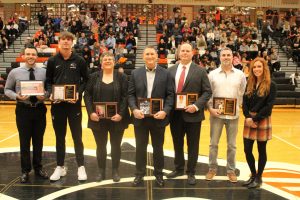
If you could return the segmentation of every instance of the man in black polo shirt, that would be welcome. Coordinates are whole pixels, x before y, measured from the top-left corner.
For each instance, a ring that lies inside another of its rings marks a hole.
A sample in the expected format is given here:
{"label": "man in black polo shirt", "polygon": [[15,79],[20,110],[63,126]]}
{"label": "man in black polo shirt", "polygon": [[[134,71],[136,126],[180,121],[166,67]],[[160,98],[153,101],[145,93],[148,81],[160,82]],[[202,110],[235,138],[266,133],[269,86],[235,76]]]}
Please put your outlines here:
{"label": "man in black polo shirt", "polygon": [[33,47],[27,47],[24,54],[25,66],[21,66],[12,70],[8,76],[5,87],[5,95],[14,100],[17,100],[16,109],[16,122],[19,134],[21,158],[21,162],[22,174],[20,178],[20,183],[26,183],[29,179],[29,172],[31,171],[30,142],[32,138],[33,152],[33,158],[32,163],[36,175],[45,179],[48,179],[48,174],[43,170],[41,162],[42,158],[43,138],[46,125],[46,115],[47,109],[43,102],[45,98],[44,94],[37,96],[21,95],[20,85],[20,81],[33,80],[31,81],[38,80],[45,81],[46,70],[43,68],[36,67],[35,63],[37,58],[37,50]]}
{"label": "man in black polo shirt", "polygon": [[[82,115],[81,106],[82,92],[84,91],[87,80],[87,69],[85,61],[81,56],[75,54],[72,50],[73,41],[75,37],[71,32],[61,32],[59,40],[60,51],[54,56],[49,59],[47,64],[46,79],[47,89],[50,95],[50,100],[53,100],[51,110],[53,126],[55,133],[56,139],[57,166],[54,172],[50,177],[50,181],[56,181],[67,174],[65,166],[64,168],[65,150],[65,139],[67,128],[67,121],[68,121],[74,143],[75,152],[78,169],[78,180],[83,181],[87,179],[84,163],[82,135]],[[58,101],[53,99],[52,86],[57,84],[62,85],[69,84],[76,85],[76,96],[75,100],[67,101]]]}

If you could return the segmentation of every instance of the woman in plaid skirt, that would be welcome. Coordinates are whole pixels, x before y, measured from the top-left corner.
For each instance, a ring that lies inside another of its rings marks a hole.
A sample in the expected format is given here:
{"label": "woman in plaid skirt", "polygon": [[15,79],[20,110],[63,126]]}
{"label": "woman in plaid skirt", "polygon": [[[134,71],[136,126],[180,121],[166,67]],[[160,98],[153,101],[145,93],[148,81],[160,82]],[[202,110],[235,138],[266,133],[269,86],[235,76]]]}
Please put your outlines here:
{"label": "woman in plaid skirt", "polygon": [[[244,150],[246,157],[247,162],[251,172],[251,178],[242,185],[251,188],[256,188],[261,186],[262,182],[262,178],[261,178],[267,159],[266,149],[267,141],[271,139],[272,137],[271,115],[273,106],[276,96],[276,84],[271,81],[270,72],[268,66],[266,62],[263,58],[258,57],[251,62],[247,86],[246,91],[243,97],[243,113],[245,117],[243,136],[244,140]],[[258,153],[259,153],[258,166],[258,170],[256,171],[255,163],[255,159],[252,152],[255,139],[257,141]]]}

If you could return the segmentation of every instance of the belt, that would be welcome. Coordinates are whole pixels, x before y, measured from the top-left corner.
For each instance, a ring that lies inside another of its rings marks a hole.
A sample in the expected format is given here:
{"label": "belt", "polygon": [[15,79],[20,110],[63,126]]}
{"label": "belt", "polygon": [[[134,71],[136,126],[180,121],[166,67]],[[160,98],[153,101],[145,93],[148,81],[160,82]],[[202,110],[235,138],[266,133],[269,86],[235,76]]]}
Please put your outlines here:
{"label": "belt", "polygon": [[17,102],[17,105],[23,107],[33,108],[37,107],[44,106],[44,103],[39,103],[41,102],[35,103],[31,103]]}

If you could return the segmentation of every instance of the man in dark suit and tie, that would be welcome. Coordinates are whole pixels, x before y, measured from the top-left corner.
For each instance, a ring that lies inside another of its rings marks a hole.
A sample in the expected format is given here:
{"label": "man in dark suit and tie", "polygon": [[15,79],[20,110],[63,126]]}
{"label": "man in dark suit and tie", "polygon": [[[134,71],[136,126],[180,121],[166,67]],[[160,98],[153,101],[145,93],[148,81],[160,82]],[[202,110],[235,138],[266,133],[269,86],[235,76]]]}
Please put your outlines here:
{"label": "man in dark suit and tie", "polygon": [[[152,47],[148,46],[144,51],[143,56],[145,63],[145,67],[138,68],[133,71],[129,82],[128,97],[129,106],[133,114],[133,120],[136,142],[136,176],[132,184],[136,186],[143,182],[143,178],[146,173],[146,160],[148,139],[150,133],[153,149],[154,175],[156,178],[156,183],[160,186],[164,185],[163,175],[162,171],[164,167],[164,159],[163,148],[165,127],[167,126],[169,122],[168,118],[169,114],[172,109],[174,101],[174,84],[171,79],[170,75],[167,70],[157,65],[157,60],[158,56],[156,50]],[[161,99],[163,103],[162,109],[151,116],[145,116],[143,109],[139,107],[139,98],[150,98]]]}
{"label": "man in dark suit and tie", "polygon": [[195,171],[198,157],[201,123],[204,118],[204,108],[206,103],[211,97],[212,93],[209,81],[205,69],[200,67],[192,62],[193,53],[193,49],[191,45],[186,42],[179,47],[179,54],[180,62],[169,68],[169,72],[175,85],[176,93],[198,93],[198,99],[192,104],[187,106],[182,110],[176,110],[171,114],[170,123],[171,133],[172,135],[175,153],[175,158],[174,162],[175,166],[175,170],[166,176],[169,178],[174,178],[184,174],[184,168],[185,164],[183,146],[184,148],[184,136],[187,135],[188,157],[187,168],[186,172],[188,176],[188,184],[192,185],[196,184]]}

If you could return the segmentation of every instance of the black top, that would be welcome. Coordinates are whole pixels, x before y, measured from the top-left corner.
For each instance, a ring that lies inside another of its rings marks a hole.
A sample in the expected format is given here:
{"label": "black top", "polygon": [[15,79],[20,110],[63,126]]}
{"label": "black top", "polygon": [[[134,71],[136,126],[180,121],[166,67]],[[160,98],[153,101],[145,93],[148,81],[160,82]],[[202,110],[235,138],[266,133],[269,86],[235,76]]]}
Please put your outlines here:
{"label": "black top", "polygon": [[113,102],[114,100],[114,95],[113,97],[114,91],[113,82],[112,82],[108,84],[107,84],[102,81],[101,81],[100,85],[101,89],[100,102]]}
{"label": "black top", "polygon": [[87,69],[85,61],[82,57],[74,53],[73,52],[69,59],[65,60],[62,55],[59,53],[54,56],[49,58],[47,65],[46,78],[47,91],[51,94],[52,90],[52,85],[55,84],[76,84],[77,88],[77,91],[80,95],[84,91],[86,83],[88,78],[87,73]]}
{"label": "black top", "polygon": [[[268,117],[271,115],[273,106],[276,98],[277,90],[276,84],[273,82],[271,82],[270,91],[269,95],[263,96],[261,97],[257,95],[258,89],[259,87],[255,90],[252,96],[248,96],[244,94],[243,99],[243,113],[246,118],[251,118],[256,122]],[[255,117],[251,117],[250,112],[254,112],[257,113]]]}

